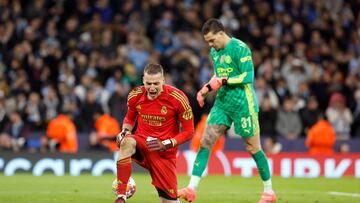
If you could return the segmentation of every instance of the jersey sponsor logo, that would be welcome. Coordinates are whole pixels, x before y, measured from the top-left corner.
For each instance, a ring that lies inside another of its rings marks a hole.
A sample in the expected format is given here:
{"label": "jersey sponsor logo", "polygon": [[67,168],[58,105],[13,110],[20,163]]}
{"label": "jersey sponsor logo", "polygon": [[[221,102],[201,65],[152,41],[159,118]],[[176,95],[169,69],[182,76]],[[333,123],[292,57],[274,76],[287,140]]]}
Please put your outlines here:
{"label": "jersey sponsor logo", "polygon": [[251,56],[246,56],[241,58],[240,57],[240,62],[242,63],[253,60],[251,58]]}
{"label": "jersey sponsor logo", "polygon": [[213,57],[215,62],[218,60],[218,56],[215,56]]}
{"label": "jersey sponsor logo", "polygon": [[230,73],[233,72],[233,68],[229,67],[230,68],[226,68],[218,67],[217,69],[216,67],[216,72],[221,76],[226,76]]}
{"label": "jersey sponsor logo", "polygon": [[193,113],[191,109],[186,110],[183,114],[183,118],[186,120],[189,120],[193,118]]}
{"label": "jersey sponsor logo", "polygon": [[144,114],[140,116],[143,117],[141,118],[148,120],[165,121],[166,121],[166,118],[165,117],[154,115]]}
{"label": "jersey sponsor logo", "polygon": [[166,115],[167,113],[167,107],[166,106],[162,106],[161,111],[162,114]]}
{"label": "jersey sponsor logo", "polygon": [[146,114],[142,114],[141,117],[144,123],[145,123],[152,126],[162,126],[163,122],[167,121],[166,120],[166,118],[162,116],[152,115]]}
{"label": "jersey sponsor logo", "polygon": [[232,61],[231,57],[228,55],[226,55],[225,58],[225,62],[228,64],[230,64]]}

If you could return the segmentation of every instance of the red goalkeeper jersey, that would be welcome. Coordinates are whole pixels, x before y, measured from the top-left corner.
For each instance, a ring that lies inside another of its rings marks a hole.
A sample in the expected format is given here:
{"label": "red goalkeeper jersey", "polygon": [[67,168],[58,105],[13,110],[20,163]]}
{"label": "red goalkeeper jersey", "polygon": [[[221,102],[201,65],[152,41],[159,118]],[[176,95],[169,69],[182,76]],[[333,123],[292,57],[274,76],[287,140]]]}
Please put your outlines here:
{"label": "red goalkeeper jersey", "polygon": [[179,145],[191,139],[194,133],[193,113],[186,95],[180,90],[169,85],[163,85],[163,91],[155,100],[149,100],[144,86],[138,87],[131,91],[128,96],[128,110],[125,118],[124,123],[134,126],[136,121],[137,123],[136,136],[142,136],[145,140],[148,135],[162,140],[173,138],[176,140],[178,145]]}

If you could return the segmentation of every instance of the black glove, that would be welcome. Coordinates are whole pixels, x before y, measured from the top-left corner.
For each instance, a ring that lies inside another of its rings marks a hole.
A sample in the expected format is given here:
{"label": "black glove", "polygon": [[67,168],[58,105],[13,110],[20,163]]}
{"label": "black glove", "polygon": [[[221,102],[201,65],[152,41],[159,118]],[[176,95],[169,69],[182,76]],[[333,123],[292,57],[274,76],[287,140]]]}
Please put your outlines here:
{"label": "black glove", "polygon": [[174,143],[173,139],[167,139],[162,141],[157,138],[151,137],[147,137],[146,142],[147,146],[150,150],[151,151],[162,151],[166,150],[175,146]]}
{"label": "black glove", "polygon": [[131,134],[131,131],[128,129],[125,128],[117,135],[116,140],[117,145],[120,146],[120,144],[122,140],[126,135]]}

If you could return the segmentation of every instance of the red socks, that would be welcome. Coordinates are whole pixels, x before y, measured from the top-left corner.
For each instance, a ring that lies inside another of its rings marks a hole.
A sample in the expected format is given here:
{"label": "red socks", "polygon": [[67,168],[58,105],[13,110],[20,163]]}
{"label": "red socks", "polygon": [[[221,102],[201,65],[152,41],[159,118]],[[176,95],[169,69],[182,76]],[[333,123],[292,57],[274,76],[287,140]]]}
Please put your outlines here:
{"label": "red socks", "polygon": [[132,162],[131,157],[127,157],[123,159],[117,161],[117,175],[118,187],[117,191],[119,195],[121,194],[125,195],[126,194],[127,184],[132,172]]}

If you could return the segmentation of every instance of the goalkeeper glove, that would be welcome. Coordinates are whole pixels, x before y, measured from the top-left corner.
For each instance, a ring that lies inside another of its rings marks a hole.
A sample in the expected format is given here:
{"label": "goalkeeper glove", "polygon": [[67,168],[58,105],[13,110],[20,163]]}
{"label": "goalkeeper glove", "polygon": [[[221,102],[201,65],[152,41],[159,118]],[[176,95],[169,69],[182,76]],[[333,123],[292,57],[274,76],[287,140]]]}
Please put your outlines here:
{"label": "goalkeeper glove", "polygon": [[197,94],[197,100],[201,108],[202,107],[204,106],[204,101],[206,96],[208,92],[214,90],[212,91],[217,91],[221,86],[226,85],[227,85],[227,77],[224,77],[218,78],[214,76],[213,76],[207,84],[203,86]]}
{"label": "goalkeeper glove", "polygon": [[120,146],[120,144],[122,140],[126,135],[131,134],[131,131],[128,129],[125,128],[117,135],[116,140],[117,145]]}
{"label": "goalkeeper glove", "polygon": [[147,137],[146,142],[147,147],[151,150],[149,151],[164,151],[168,149],[176,146],[176,140],[172,138],[173,139],[167,139],[162,141],[157,138],[152,137],[148,136],[150,137]]}
{"label": "goalkeeper glove", "polygon": [[218,78],[216,77],[212,77],[209,83],[211,88],[211,90],[216,91],[222,86],[225,85],[227,85],[227,78],[225,77]]}
{"label": "goalkeeper glove", "polygon": [[203,86],[197,94],[197,100],[201,108],[202,107],[204,106],[204,101],[207,94],[211,89],[210,85],[208,84],[207,84]]}

